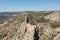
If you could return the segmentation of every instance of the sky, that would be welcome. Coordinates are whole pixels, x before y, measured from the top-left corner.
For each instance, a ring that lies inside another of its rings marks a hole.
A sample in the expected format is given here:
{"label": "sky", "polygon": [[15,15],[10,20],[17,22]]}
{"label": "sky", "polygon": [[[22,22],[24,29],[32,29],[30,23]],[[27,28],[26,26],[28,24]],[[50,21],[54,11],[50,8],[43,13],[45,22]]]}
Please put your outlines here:
{"label": "sky", "polygon": [[15,12],[22,11],[47,11],[56,10],[60,10],[60,0],[0,0],[0,12],[10,12],[17,11]]}

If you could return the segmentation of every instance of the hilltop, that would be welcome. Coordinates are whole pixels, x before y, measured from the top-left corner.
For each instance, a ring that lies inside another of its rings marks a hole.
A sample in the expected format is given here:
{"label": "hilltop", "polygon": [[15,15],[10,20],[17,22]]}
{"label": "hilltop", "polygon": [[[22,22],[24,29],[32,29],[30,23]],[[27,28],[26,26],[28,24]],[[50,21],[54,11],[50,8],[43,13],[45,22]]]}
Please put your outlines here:
{"label": "hilltop", "polygon": [[25,11],[23,12],[4,12],[0,13],[1,14],[0,17],[0,40],[5,40],[3,39],[10,40],[60,40],[59,37],[60,39],[60,11]]}

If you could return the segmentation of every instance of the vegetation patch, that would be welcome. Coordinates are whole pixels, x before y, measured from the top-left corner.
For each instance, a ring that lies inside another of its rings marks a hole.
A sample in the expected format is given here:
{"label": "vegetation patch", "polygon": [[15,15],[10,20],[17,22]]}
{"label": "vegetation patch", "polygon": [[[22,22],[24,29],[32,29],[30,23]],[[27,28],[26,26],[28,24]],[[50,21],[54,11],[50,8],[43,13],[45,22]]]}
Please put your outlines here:
{"label": "vegetation patch", "polygon": [[0,40],[2,37],[2,33],[0,33]]}
{"label": "vegetation patch", "polygon": [[56,23],[51,23],[50,27],[51,26],[53,28],[55,28],[60,27],[60,23],[58,23],[54,22]]}
{"label": "vegetation patch", "polygon": [[30,22],[28,23],[35,25],[33,24],[40,23],[45,23],[49,21],[49,20],[44,18],[44,16],[39,17],[39,16],[29,14],[27,18],[27,22]]}
{"label": "vegetation patch", "polygon": [[15,35],[13,34],[9,37],[11,38]]}
{"label": "vegetation patch", "polygon": [[42,16],[38,22],[43,23],[45,23],[49,21],[50,20],[48,20],[43,17]]}

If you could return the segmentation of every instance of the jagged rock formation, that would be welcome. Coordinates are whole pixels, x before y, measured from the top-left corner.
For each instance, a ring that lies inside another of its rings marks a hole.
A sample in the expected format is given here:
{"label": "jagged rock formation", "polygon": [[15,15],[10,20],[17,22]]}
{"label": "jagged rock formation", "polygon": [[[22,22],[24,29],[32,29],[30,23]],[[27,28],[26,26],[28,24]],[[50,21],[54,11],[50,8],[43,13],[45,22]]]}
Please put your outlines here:
{"label": "jagged rock formation", "polygon": [[49,20],[60,22],[59,19],[60,21],[60,13],[56,11],[55,12],[51,12],[50,15],[45,16],[46,19],[51,19]]}
{"label": "jagged rock formation", "polygon": [[[53,13],[49,12],[23,12],[19,15],[15,16],[16,17],[11,18],[2,24],[0,24],[0,40],[60,40],[60,30],[59,32],[60,28],[60,20],[59,22],[60,18],[59,20],[60,15],[59,17],[60,13],[60,12],[54,12],[53,10]],[[32,15],[32,13],[33,13],[33,14]],[[43,13],[43,14],[42,15],[42,13]],[[54,20],[53,21],[53,19],[54,19]]]}

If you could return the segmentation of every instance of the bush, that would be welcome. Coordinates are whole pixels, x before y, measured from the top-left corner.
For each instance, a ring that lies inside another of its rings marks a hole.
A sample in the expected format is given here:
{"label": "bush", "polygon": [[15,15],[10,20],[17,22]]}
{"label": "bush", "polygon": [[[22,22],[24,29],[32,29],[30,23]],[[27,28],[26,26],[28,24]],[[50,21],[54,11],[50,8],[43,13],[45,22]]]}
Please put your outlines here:
{"label": "bush", "polygon": [[60,24],[56,23],[53,23],[50,25],[52,28],[56,28],[60,26]]}
{"label": "bush", "polygon": [[38,22],[43,23],[45,23],[49,21],[50,20],[48,20],[43,17],[41,17],[38,21]]}
{"label": "bush", "polygon": [[0,40],[2,38],[2,34],[0,32]]}

